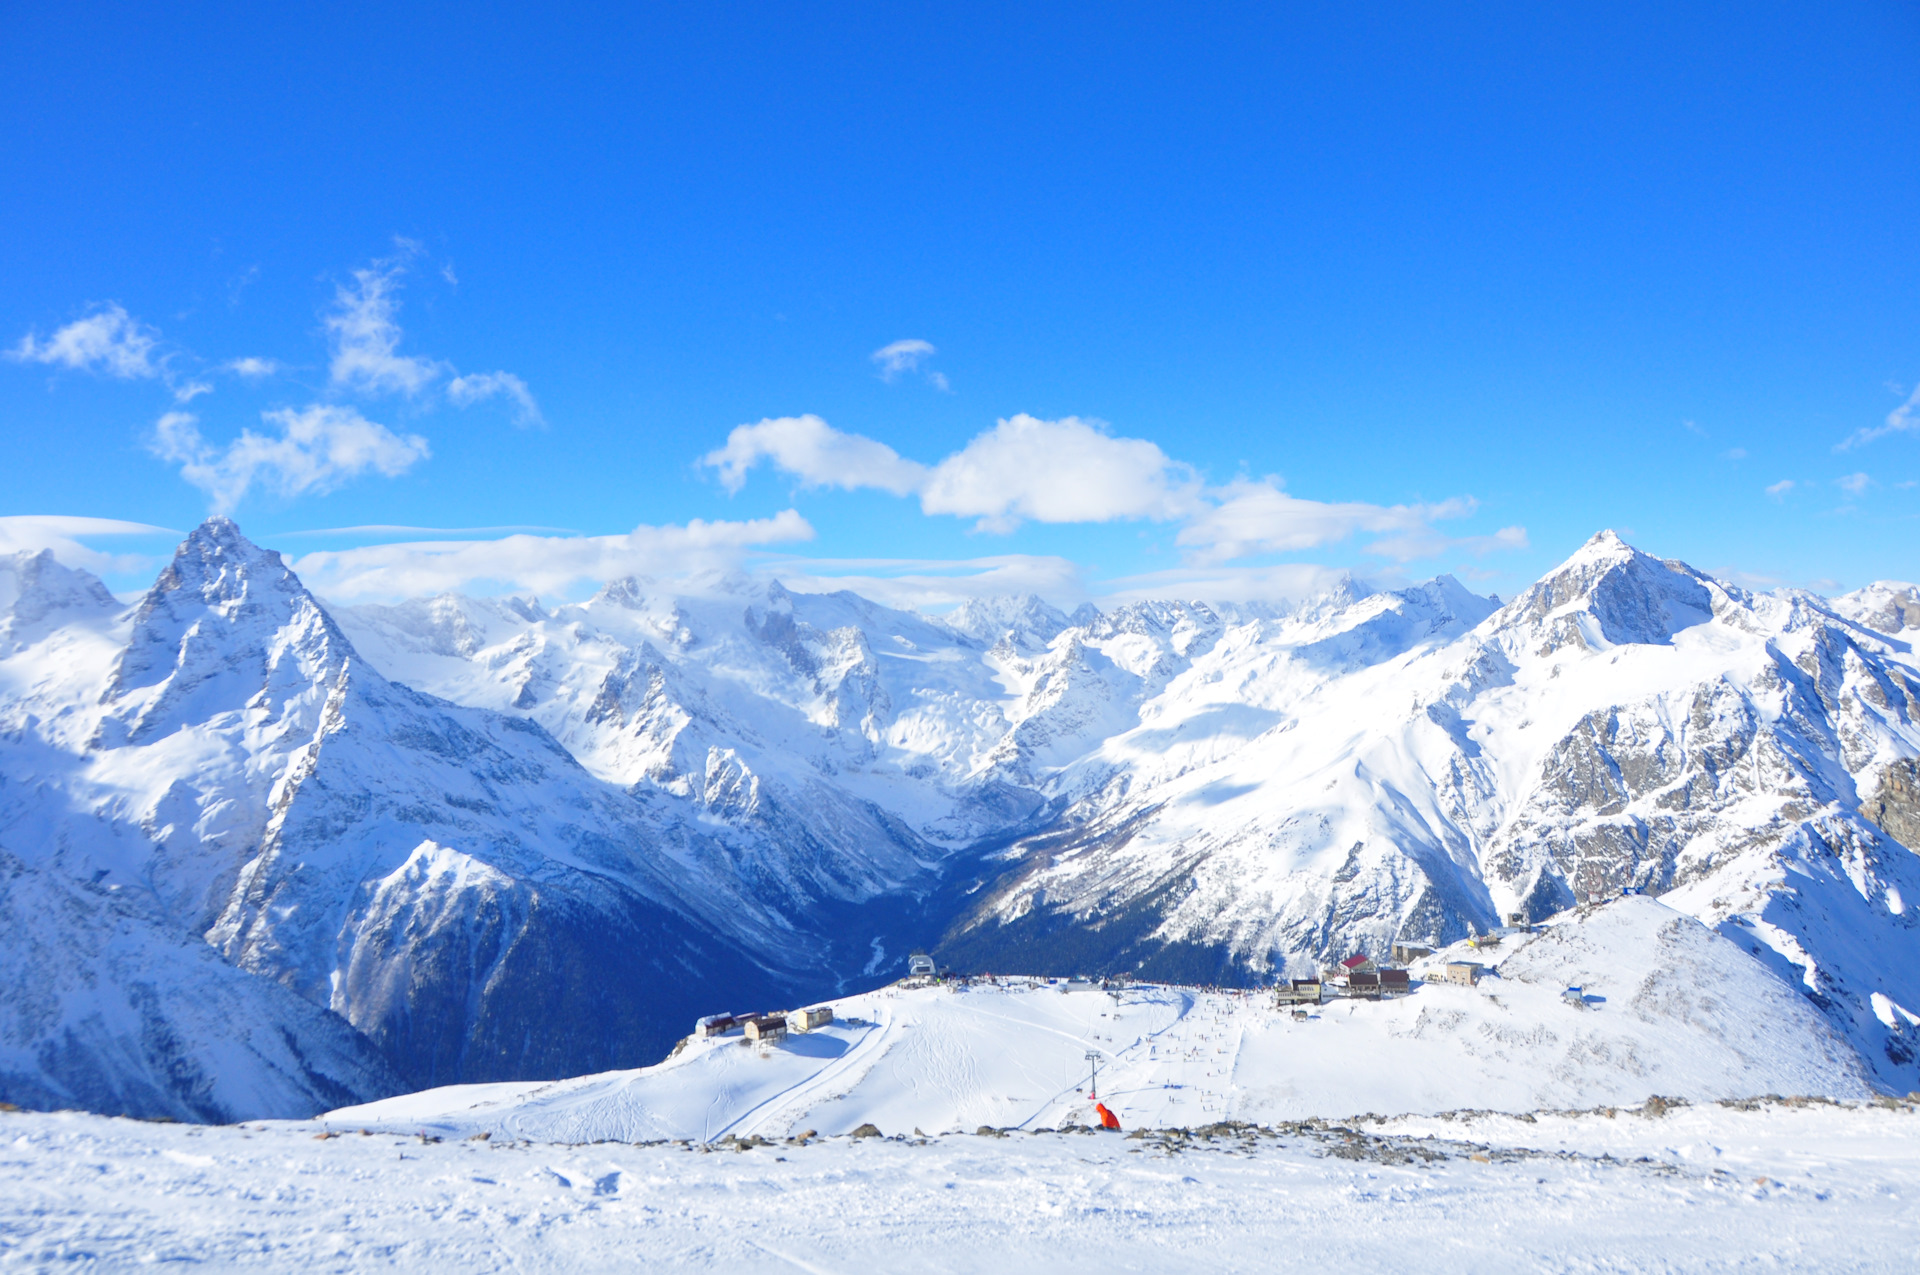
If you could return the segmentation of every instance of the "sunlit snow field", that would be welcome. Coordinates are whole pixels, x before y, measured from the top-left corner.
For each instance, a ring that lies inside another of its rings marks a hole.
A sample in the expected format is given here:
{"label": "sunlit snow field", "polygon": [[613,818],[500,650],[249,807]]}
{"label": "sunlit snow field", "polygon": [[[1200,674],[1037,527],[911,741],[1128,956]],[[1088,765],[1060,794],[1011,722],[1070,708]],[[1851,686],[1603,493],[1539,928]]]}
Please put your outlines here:
{"label": "sunlit snow field", "polygon": [[514,1143],[351,1133],[330,1138],[303,1124],[209,1128],[150,1124],[78,1114],[0,1116],[0,1262],[24,1268],[125,1268],[157,1262],[268,1269],[616,1270],[754,1262],[756,1269],[818,1271],[1196,1270],[1910,1270],[1920,1235],[1920,1114],[1901,1106],[1681,1107],[1656,1118],[1634,1112],[1534,1118],[1409,1119],[1179,1139],[1094,1132],[780,1142],[743,1151],[676,1145]]}

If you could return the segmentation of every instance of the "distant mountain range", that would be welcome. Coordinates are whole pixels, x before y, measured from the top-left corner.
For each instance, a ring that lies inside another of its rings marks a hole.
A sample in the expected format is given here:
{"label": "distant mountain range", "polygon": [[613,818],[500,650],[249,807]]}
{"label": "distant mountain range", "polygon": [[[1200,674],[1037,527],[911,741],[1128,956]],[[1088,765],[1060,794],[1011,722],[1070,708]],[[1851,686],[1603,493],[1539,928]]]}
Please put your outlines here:
{"label": "distant mountain range", "polygon": [[445,595],[394,606],[330,607],[224,518],[194,530],[135,607],[43,553],[0,558],[0,1041],[0,1099],[199,1120],[298,1115],[431,1084],[570,1076],[654,1062],[702,1011],[768,1008],[857,991],[898,976],[916,945],[972,970],[1110,973],[1244,985],[1400,940],[1437,943],[1636,888],[1700,919],[1808,997],[1884,1088],[1919,1089],[1920,925],[1920,595],[1887,583],[1831,600],[1795,590],[1756,595],[1602,535],[1504,606],[1447,578],[1381,593],[1354,581],[1291,606],[1148,602],[1066,615],[1033,597],[977,601],[941,619],[732,575],[668,591],[628,578],[575,606]]}

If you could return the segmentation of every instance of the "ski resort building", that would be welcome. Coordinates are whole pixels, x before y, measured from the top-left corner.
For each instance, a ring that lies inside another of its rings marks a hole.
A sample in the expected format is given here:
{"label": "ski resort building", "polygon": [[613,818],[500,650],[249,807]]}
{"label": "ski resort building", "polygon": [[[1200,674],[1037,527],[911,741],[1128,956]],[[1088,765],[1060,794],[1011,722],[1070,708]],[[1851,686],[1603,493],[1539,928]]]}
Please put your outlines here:
{"label": "ski resort building", "polygon": [[733,1014],[719,1014],[702,1017],[696,1021],[694,1036],[703,1039],[723,1035],[738,1025],[738,1021]]}
{"label": "ski resort building", "polygon": [[825,1006],[793,1011],[786,1014],[785,1021],[789,1031],[805,1033],[833,1022],[833,1009]]}
{"label": "ski resort building", "polygon": [[1320,1004],[1323,992],[1323,983],[1316,979],[1293,979],[1289,983],[1281,985],[1276,989],[1276,997],[1279,1003],[1302,1004]]}
{"label": "ski resort building", "polygon": [[1402,965],[1410,964],[1415,960],[1432,955],[1434,949],[1430,946],[1408,943],[1394,943],[1391,950],[1391,959]]}
{"label": "ski resort building", "polygon": [[745,1035],[748,1040],[758,1043],[770,1043],[784,1038],[788,1031],[788,1023],[786,1018],[782,1016],[765,1015],[747,1019],[744,1024]]}
{"label": "ski resort building", "polygon": [[908,959],[908,978],[931,978],[937,976],[937,967],[932,957],[928,954],[921,952],[911,953]]}
{"label": "ski resort building", "polygon": [[1470,986],[1474,986],[1485,971],[1486,966],[1473,962],[1456,961],[1447,963],[1438,975],[1440,981]]}

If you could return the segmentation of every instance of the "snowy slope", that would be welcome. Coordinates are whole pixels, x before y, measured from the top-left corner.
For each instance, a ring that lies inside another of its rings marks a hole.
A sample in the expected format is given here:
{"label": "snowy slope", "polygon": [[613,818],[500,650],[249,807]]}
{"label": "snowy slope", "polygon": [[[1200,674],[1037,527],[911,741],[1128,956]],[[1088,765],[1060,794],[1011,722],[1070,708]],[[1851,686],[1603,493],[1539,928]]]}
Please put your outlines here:
{"label": "snowy slope", "polygon": [[1679,1107],[1656,1117],[1627,1112],[1213,1130],[1194,1137],[1047,1136],[813,1140],[726,1154],[670,1145],[566,1145],[317,1134],[311,1124],[210,1128],[145,1124],[76,1114],[0,1114],[0,1261],[36,1269],[87,1263],[114,1269],[171,1261],[227,1269],[567,1271],[764,1267],[821,1272],[900,1270],[1008,1272],[1076,1270],[1265,1271],[1301,1260],[1332,1270],[1909,1270],[1916,1233],[1910,1200],[1920,1188],[1920,1117],[1913,1106]]}
{"label": "snowy slope", "polygon": [[[422,1092],[332,1113],[326,1119],[349,1126],[570,1142],[837,1134],[870,1122],[887,1131],[965,1132],[982,1125],[1026,1129],[1098,1123],[1087,1094],[1089,1051],[1100,1056],[1099,1095],[1128,1127],[1188,1127],[1229,1119],[1257,1122],[1477,1108],[1514,1111],[1636,1104],[1653,1094],[1699,1101],[1774,1092],[1861,1099],[1872,1091],[1858,1058],[1821,1015],[1731,942],[1651,899],[1633,896],[1583,914],[1570,913],[1542,934],[1508,942],[1496,976],[1476,988],[1429,982],[1402,999],[1332,1002],[1300,1022],[1264,995],[1138,984],[1116,993],[1070,992],[1028,981],[879,991],[834,1002],[835,1024],[761,1050],[734,1036],[694,1042],[659,1066],[541,1085],[456,1087]],[[1588,1008],[1574,1009],[1562,996],[1570,982],[1583,986]]]}

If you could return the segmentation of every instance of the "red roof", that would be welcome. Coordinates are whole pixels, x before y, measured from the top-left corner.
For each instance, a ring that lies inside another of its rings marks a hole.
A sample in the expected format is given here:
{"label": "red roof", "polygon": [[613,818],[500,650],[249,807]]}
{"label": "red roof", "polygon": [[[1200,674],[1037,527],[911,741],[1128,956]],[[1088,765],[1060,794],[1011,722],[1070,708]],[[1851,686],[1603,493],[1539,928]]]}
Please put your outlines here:
{"label": "red roof", "polygon": [[1340,963],[1342,967],[1351,970],[1367,962],[1370,958],[1363,954],[1359,954],[1346,959]]}

